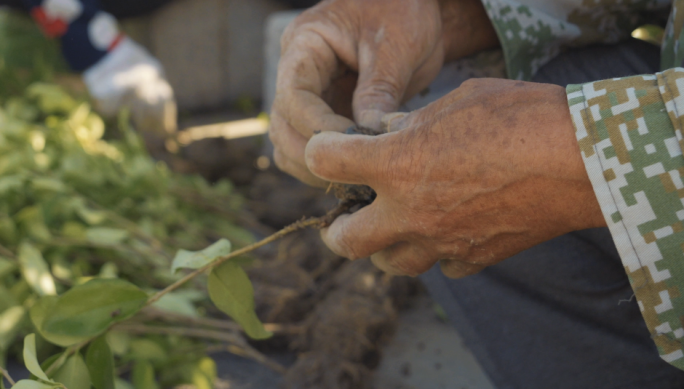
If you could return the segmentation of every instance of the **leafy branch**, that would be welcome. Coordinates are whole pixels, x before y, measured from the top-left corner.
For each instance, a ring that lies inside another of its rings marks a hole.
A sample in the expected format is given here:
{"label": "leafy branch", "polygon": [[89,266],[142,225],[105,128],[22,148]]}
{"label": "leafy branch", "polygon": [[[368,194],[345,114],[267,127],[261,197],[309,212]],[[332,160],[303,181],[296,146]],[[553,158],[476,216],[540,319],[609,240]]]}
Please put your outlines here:
{"label": "leafy branch", "polygon": [[165,295],[177,289],[189,281],[201,274],[216,267],[221,264],[231,259],[253,251],[272,242],[282,238],[291,233],[308,227],[317,226],[322,226],[324,222],[324,218],[308,218],[294,223],[263,239],[257,242],[235,251],[227,255],[217,258],[211,262],[192,272],[155,294],[149,298],[146,305],[150,305],[156,302]]}

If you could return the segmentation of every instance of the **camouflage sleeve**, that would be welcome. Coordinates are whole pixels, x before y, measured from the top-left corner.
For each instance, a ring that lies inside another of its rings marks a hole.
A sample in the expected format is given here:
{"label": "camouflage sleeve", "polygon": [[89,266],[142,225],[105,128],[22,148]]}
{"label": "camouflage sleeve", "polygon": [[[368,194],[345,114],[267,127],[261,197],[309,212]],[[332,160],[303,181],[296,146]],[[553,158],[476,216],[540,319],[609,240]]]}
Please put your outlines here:
{"label": "camouflage sleeve", "polygon": [[600,81],[567,87],[569,106],[583,158],[597,197],[628,276],[643,317],[662,358],[680,369],[684,369],[684,296],[679,290],[684,287],[684,166],[682,128],[684,121],[684,68],[674,68],[661,73]]}
{"label": "camouflage sleeve", "polygon": [[[481,0],[484,6],[499,38],[504,53],[508,77],[512,79],[530,80],[537,70],[563,50],[569,47],[578,47],[598,43],[613,43],[629,38],[633,30],[643,24],[653,12],[668,11],[672,6],[672,0],[575,0],[553,1],[527,0]],[[683,0],[676,0],[677,4]]]}

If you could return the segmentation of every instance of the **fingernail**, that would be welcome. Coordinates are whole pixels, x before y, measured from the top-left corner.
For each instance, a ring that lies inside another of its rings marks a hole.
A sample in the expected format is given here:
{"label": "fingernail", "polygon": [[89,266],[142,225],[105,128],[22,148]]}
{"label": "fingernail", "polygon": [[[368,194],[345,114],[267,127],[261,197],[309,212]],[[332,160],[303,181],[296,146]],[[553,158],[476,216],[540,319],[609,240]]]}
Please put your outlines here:
{"label": "fingernail", "polygon": [[377,130],[381,130],[381,118],[386,113],[380,110],[373,109],[369,109],[360,113],[357,123],[365,127],[371,128]]}
{"label": "fingernail", "polygon": [[384,132],[390,132],[397,131],[404,127],[398,127],[397,125],[400,120],[409,114],[405,112],[392,112],[394,113],[389,113],[385,115],[381,118],[381,122],[384,130]]}

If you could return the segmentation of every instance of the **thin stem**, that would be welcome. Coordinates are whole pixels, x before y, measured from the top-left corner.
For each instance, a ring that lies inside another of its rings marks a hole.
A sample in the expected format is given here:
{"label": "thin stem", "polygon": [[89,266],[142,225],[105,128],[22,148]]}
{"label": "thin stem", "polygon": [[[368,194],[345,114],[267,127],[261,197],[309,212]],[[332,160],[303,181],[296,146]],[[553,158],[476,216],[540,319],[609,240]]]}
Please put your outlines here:
{"label": "thin stem", "polygon": [[220,257],[214,261],[186,275],[186,276],[170,285],[149,298],[146,305],[151,305],[167,294],[177,289],[190,280],[207,271],[223,263],[228,260],[252,251],[267,244],[277,240],[295,231],[312,226],[320,226],[322,222],[320,218],[308,218],[294,223],[267,237],[255,243],[233,252],[225,256]]}
{"label": "thin stem", "polygon": [[[227,330],[237,332],[242,332],[243,328],[238,324],[231,321],[216,319],[201,317],[194,317],[161,310],[153,307],[146,307],[141,312],[141,314],[152,320],[160,320],[171,323],[185,323],[190,325],[206,327],[223,330]],[[302,332],[302,326],[297,324],[264,323],[264,328],[270,332],[284,334],[296,334]]]}
{"label": "thin stem", "polygon": [[67,358],[74,354],[87,345],[97,337],[93,337],[73,346],[67,348],[63,354],[52,364],[50,366],[45,372],[48,377],[53,373],[60,367],[63,365]]}
{"label": "thin stem", "polygon": [[136,223],[107,209],[88,197],[80,195],[93,206],[97,208],[101,211],[107,214],[107,217],[127,229],[139,238],[149,244],[152,249],[167,259],[173,259],[167,252],[163,250],[163,243],[151,235],[142,230]]}
{"label": "thin stem", "polygon": [[[242,354],[237,355],[246,356],[266,365],[276,371],[282,373],[286,371],[284,367],[268,358],[247,344],[247,342],[241,337],[227,332],[211,330],[180,327],[172,327],[150,326],[138,324],[126,323],[122,323],[113,327],[117,330],[137,334],[153,334],[176,335],[228,342],[230,345],[242,350]],[[230,348],[225,349],[230,351]]]}
{"label": "thin stem", "polygon": [[0,368],[0,375],[6,379],[8,381],[10,385],[14,386],[16,383],[9,374],[6,370],[1,367]]}
{"label": "thin stem", "polygon": [[[243,349],[235,345],[230,344],[226,345],[218,345],[207,347],[205,351],[209,354],[226,351],[232,354],[243,357],[250,357],[250,351]],[[264,359],[255,359],[260,363],[261,363],[275,371],[279,373],[284,374],[288,371],[286,368],[278,363],[271,360],[264,356]]]}

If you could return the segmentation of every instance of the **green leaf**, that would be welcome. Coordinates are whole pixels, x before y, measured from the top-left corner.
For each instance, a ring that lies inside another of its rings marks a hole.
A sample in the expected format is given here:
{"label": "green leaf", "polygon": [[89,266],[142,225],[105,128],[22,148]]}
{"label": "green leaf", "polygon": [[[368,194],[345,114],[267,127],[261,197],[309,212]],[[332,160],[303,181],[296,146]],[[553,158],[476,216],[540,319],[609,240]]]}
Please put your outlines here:
{"label": "green leaf", "polygon": [[0,315],[6,310],[19,304],[12,294],[8,289],[4,287],[0,281],[0,296],[3,296],[3,298],[0,298]]}
{"label": "green leaf", "polygon": [[27,242],[23,242],[19,249],[18,258],[24,278],[35,292],[42,296],[49,295],[56,295],[56,288],[54,280],[49,270],[48,266],[41,253],[35,246]]}
{"label": "green leaf", "polygon": [[30,380],[20,380],[10,389],[53,389],[57,387],[57,385],[52,385],[36,381]]}
{"label": "green leaf", "polygon": [[217,367],[215,361],[209,357],[205,357],[200,360],[196,364],[193,369],[192,376],[192,382],[196,389],[214,389],[214,383],[217,377]]}
{"label": "green leaf", "polygon": [[105,335],[111,350],[114,354],[118,356],[122,356],[127,353],[130,347],[131,340],[131,336],[125,332],[113,331],[108,331]]}
{"label": "green leaf", "polygon": [[32,179],[31,183],[34,189],[40,191],[63,192],[67,191],[66,185],[60,180],[52,178],[42,177]]}
{"label": "green leaf", "polygon": [[194,317],[198,317],[198,315],[192,301],[185,296],[180,294],[176,294],[172,292],[165,295],[159,300],[152,305],[158,309],[183,315]]}
{"label": "green leaf", "polygon": [[4,258],[0,257],[0,279],[7,275],[16,269],[16,265],[12,262]]}
{"label": "green leaf", "polygon": [[144,360],[154,362],[162,362],[168,359],[169,356],[167,351],[163,347],[153,340],[142,338],[144,339],[136,339],[130,342],[130,353],[132,358],[136,360]]}
{"label": "green leaf", "polygon": [[172,265],[172,273],[176,273],[180,268],[198,269],[215,260],[220,257],[228,255],[231,251],[231,242],[225,239],[222,239],[202,250],[194,252],[180,249],[174,259]]}
{"label": "green leaf", "polygon": [[26,311],[22,306],[15,306],[10,308],[9,308],[0,314],[0,350],[7,350],[14,340],[22,326]]}
{"label": "green leaf", "polygon": [[269,337],[273,334],[264,329],[263,325],[256,315],[255,311],[254,294],[253,287],[245,271],[240,266],[230,261],[228,261],[213,269],[209,277],[208,284],[208,290],[211,299],[218,308],[230,316],[243,327],[248,336],[255,339],[264,339]]}
{"label": "green leaf", "polygon": [[15,222],[9,217],[4,216],[0,216],[0,238],[5,244],[9,244],[13,245],[17,237],[17,230]]}
{"label": "green leaf", "polygon": [[135,364],[132,370],[131,376],[133,385],[137,389],[159,389],[159,387],[155,380],[154,369],[151,363],[146,361],[140,361]]}
{"label": "green leaf", "polygon": [[26,336],[24,340],[24,345],[23,354],[24,362],[26,367],[32,374],[41,379],[48,382],[55,382],[50,380],[41,367],[37,360],[36,351],[35,334],[32,333]]}
{"label": "green leaf", "polygon": [[93,279],[84,284],[74,287],[61,296],[45,316],[42,327],[42,331],[51,335],[78,337],[94,337],[103,332],[113,324],[129,318],[142,308],[147,300],[147,294],[131,283],[118,279]]}
{"label": "green leaf", "polygon": [[25,177],[22,175],[13,175],[9,176],[5,176],[0,178],[0,194],[6,194],[8,191],[19,190],[23,188]]}
{"label": "green leaf", "polygon": [[75,353],[67,359],[63,366],[54,374],[53,379],[57,382],[62,383],[67,389],[90,389],[91,383],[90,375],[87,367],[80,353]]}
{"label": "green leaf", "polygon": [[59,335],[45,332],[43,329],[43,325],[45,318],[50,311],[52,311],[59,298],[55,296],[45,296],[36,302],[31,308],[29,312],[31,320],[32,321],[37,332],[49,342],[62,347],[67,347],[86,340],[89,337],[79,336],[73,336]]}
{"label": "green leaf", "polygon": [[133,385],[127,381],[124,380],[119,378],[116,378],[115,381],[115,389],[135,389]]}
{"label": "green leaf", "polygon": [[[115,389],[114,357],[105,336],[101,336],[92,342],[89,347],[86,356],[86,364],[95,389]],[[69,389],[71,388],[67,385]]]}
{"label": "green leaf", "polygon": [[121,242],[126,239],[129,235],[128,231],[122,229],[103,227],[94,227],[86,230],[86,237],[88,241],[99,244],[108,245],[115,245]]}
{"label": "green leaf", "polygon": [[116,264],[112,262],[106,262],[101,268],[99,273],[99,277],[102,278],[109,279],[114,278],[118,278],[118,272],[119,272],[118,268]]}
{"label": "green leaf", "polygon": [[87,207],[85,203],[82,199],[75,200],[75,208],[76,212],[81,219],[90,225],[97,225],[103,223],[107,218],[107,214],[102,211],[93,210]]}
{"label": "green leaf", "polygon": [[45,223],[43,212],[40,206],[31,206],[24,208],[16,214],[15,220],[19,222],[19,223],[29,236],[38,241],[42,242],[50,240],[52,236]]}
{"label": "green leaf", "polygon": [[[41,367],[43,371],[48,371],[57,360],[61,357],[63,353],[58,353],[53,355],[41,363]],[[33,379],[37,379],[37,377],[36,376],[32,376],[29,378]],[[62,364],[60,366],[64,364],[62,362]]]}

